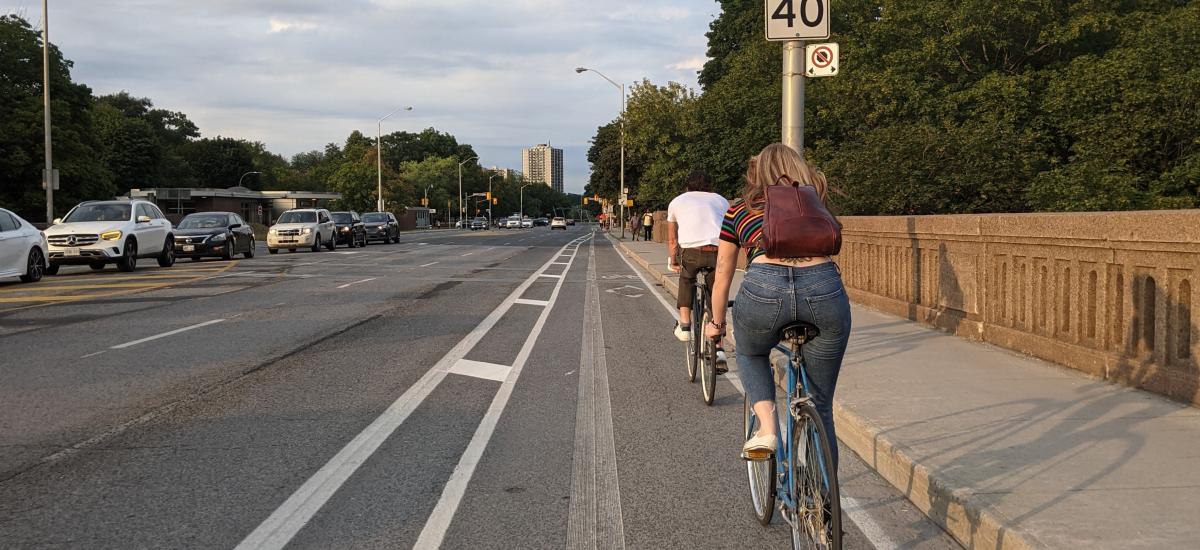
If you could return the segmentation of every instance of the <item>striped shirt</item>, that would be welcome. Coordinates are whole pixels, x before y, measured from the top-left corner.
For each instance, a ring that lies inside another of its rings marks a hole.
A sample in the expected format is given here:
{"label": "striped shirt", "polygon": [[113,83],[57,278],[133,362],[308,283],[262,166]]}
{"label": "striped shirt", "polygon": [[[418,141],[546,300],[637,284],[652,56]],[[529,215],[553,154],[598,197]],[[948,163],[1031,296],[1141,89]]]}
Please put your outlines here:
{"label": "striped shirt", "polygon": [[739,201],[728,209],[724,215],[719,238],[746,249],[748,263],[765,253],[764,249],[755,245],[761,241],[763,222],[763,216],[761,212],[755,213],[748,209],[745,202]]}

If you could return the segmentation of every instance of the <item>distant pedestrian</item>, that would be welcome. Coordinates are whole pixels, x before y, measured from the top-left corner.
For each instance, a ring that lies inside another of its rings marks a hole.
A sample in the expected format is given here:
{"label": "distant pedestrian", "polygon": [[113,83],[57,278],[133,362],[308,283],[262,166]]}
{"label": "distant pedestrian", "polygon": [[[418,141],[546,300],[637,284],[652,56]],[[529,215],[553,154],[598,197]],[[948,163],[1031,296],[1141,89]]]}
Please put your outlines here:
{"label": "distant pedestrian", "polygon": [[638,239],[638,235],[641,229],[641,216],[634,214],[631,218],[630,226],[631,226],[632,237],[632,241],[636,242]]}
{"label": "distant pedestrian", "polygon": [[646,211],[642,217],[642,226],[644,230],[644,237],[646,241],[651,241],[653,238],[653,231],[654,217],[652,212]]}

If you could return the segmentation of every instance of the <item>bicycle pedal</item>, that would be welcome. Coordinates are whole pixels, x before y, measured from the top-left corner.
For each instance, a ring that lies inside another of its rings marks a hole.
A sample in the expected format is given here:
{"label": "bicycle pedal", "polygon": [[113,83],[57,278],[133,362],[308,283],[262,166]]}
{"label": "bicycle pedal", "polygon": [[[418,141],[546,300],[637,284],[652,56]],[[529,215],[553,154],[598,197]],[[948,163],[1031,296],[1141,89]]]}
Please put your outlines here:
{"label": "bicycle pedal", "polygon": [[770,450],[764,449],[752,449],[754,450],[743,451],[740,457],[744,460],[751,461],[762,461],[769,460],[773,454]]}

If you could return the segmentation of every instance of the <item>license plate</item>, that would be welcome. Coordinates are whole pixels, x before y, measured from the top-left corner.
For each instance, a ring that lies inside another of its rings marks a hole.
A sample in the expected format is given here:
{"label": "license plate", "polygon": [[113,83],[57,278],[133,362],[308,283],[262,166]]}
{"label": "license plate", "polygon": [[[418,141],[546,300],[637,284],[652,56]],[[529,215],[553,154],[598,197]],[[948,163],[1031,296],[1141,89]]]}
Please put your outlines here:
{"label": "license plate", "polygon": [[181,249],[185,252],[191,252],[195,251],[195,246],[193,245],[183,245]]}
{"label": "license plate", "polygon": [[296,240],[292,239],[282,239],[278,242],[283,243],[293,243],[297,242]]}
{"label": "license plate", "polygon": [[67,247],[63,249],[64,256],[80,256],[80,251],[79,247]]}

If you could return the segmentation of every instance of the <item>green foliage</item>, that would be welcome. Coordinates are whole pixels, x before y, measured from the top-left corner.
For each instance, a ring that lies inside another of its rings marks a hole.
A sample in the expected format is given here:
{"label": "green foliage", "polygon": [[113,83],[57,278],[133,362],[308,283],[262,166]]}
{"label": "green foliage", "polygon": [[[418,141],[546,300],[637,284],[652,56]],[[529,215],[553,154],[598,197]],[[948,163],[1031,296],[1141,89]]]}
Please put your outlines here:
{"label": "green foliage", "polygon": [[[841,0],[834,5],[833,39],[840,44],[842,72],[836,77],[807,80],[805,154],[826,172],[835,188],[834,206],[842,214],[894,214],[1195,208],[1200,199],[1200,3],[1183,0],[1018,0],[1000,3],[984,0]],[[748,157],[779,138],[781,45],[762,39],[762,4],[745,0],[721,0],[722,12],[709,27],[709,59],[699,77],[704,93],[681,109],[663,108],[635,119],[632,104],[626,127],[627,135],[676,140],[679,146],[646,139],[626,170],[643,175],[632,184],[657,202],[670,195],[685,169],[702,168],[713,174],[720,193],[737,196]],[[611,175],[609,124],[599,130],[588,159],[604,181]],[[589,191],[602,189],[595,173]]]}

